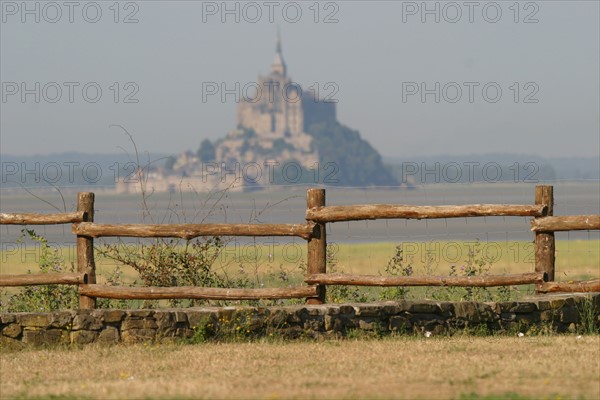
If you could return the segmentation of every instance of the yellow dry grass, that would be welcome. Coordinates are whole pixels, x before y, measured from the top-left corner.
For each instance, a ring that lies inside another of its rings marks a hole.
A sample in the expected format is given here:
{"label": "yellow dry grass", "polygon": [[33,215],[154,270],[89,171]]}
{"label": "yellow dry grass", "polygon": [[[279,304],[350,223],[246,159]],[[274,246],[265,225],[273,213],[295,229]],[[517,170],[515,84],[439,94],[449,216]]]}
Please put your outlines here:
{"label": "yellow dry grass", "polygon": [[[466,263],[469,251],[479,247],[480,253],[475,257],[482,260],[484,256],[491,262],[490,273],[497,274],[530,272],[534,270],[534,247],[532,242],[517,241],[509,242],[482,242],[477,246],[472,242],[452,241],[419,242],[401,243],[405,264],[411,263],[416,274],[424,275],[428,257],[432,259],[431,266],[435,272],[441,275],[448,275],[450,266],[454,265],[458,268]],[[556,268],[558,280],[585,279],[600,278],[600,241],[596,240],[558,240],[556,244]],[[383,271],[388,262],[393,257],[397,243],[382,242],[378,243],[340,244],[336,249],[335,256],[339,269],[349,273],[370,274],[376,274]]]}
{"label": "yellow dry grass", "polygon": [[0,393],[2,398],[43,396],[71,396],[75,398],[119,399],[124,398],[268,398],[382,398],[437,399],[457,398],[471,394],[482,396],[499,395],[492,398],[563,398],[600,399],[600,336],[551,336],[547,337],[496,337],[410,338],[404,337],[376,340],[276,343],[243,343],[188,345],[144,345],[104,347],[91,346],[79,349],[28,350],[20,352],[0,353]]}
{"label": "yellow dry grass", "polygon": [[[303,284],[303,270],[299,267],[306,258],[306,245],[293,246],[298,252],[291,252],[292,258],[284,258],[281,246],[274,253],[272,245],[257,244],[249,248],[240,249],[231,246],[223,250],[222,256],[218,258],[213,267],[220,275],[225,273],[231,278],[239,277],[240,266],[243,266],[246,276],[255,284],[263,284],[267,287],[278,287],[289,284],[281,280],[282,270],[292,284]],[[408,243],[402,244],[405,259],[403,265],[411,264],[415,275],[449,275],[450,266],[454,265],[460,275],[460,266],[465,264],[470,250],[474,248],[474,242],[441,242]],[[600,240],[567,240],[556,242],[556,281],[570,281],[594,279],[600,278]],[[386,275],[385,267],[394,255],[397,243],[388,242],[376,243],[333,244],[332,250],[337,272],[360,274]],[[489,274],[510,274],[534,271],[533,243],[529,242],[483,242],[478,245],[481,251],[477,257],[481,259],[486,254],[492,261]],[[36,265],[40,258],[39,249],[27,247],[22,247],[17,250],[0,252],[0,274],[15,274],[38,271]],[[96,254],[97,282],[103,284],[116,268],[116,262]],[[136,281],[140,283],[138,274],[131,267],[122,266],[122,283],[127,284]],[[68,265],[75,262],[75,248],[60,249],[60,254]],[[532,292],[532,285],[515,287],[512,294],[515,299]],[[410,297],[415,299],[430,298],[427,290],[412,288]],[[377,299],[380,295],[380,290],[375,288],[364,288],[360,290]],[[8,288],[4,290],[5,295],[16,293],[19,288]],[[427,265],[427,255],[433,256],[433,261]]]}
{"label": "yellow dry grass", "polygon": [[[273,247],[258,243],[255,247],[239,249],[229,248],[225,249],[215,265],[216,269],[224,268],[230,271],[236,271],[241,263],[252,273],[263,274],[279,270],[280,265],[291,272],[300,273],[298,266],[306,257],[306,245],[298,245],[293,248],[301,253],[293,253],[293,257],[283,257],[281,248],[269,259],[269,254]],[[558,240],[556,246],[556,280],[596,279],[600,277],[600,240]],[[338,268],[341,272],[364,274],[374,274],[383,273],[388,262],[394,255],[397,243],[387,242],[375,243],[334,244],[332,248]],[[443,242],[408,243],[402,244],[406,263],[410,262],[416,274],[425,274],[424,269],[428,255],[432,256],[434,261],[431,265],[436,273],[446,276],[451,265],[459,266],[465,264],[469,250],[473,248],[473,242]],[[479,246],[481,250],[480,256],[487,255],[493,262],[489,273],[497,274],[530,272],[534,270],[534,257],[532,242],[482,242]],[[39,251],[33,248],[24,247],[14,251],[0,251],[0,273],[9,274],[26,273],[27,269],[37,271],[36,264],[39,260]],[[100,280],[114,270],[116,262],[96,255],[96,264]],[[68,248],[59,252],[67,263],[75,263],[75,249]],[[130,268],[124,266],[123,271],[128,281],[133,281],[137,274]]]}

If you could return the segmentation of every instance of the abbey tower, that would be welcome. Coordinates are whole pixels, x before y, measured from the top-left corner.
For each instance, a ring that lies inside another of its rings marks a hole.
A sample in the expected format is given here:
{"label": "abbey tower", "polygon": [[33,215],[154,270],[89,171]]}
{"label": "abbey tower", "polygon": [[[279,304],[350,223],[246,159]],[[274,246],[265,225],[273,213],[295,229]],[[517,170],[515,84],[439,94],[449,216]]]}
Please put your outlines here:
{"label": "abbey tower", "polygon": [[[270,71],[266,76],[259,76],[256,82],[250,84],[256,89],[256,93],[244,93],[247,97],[241,98],[237,104],[236,128],[230,131],[222,138],[214,141],[214,155],[209,159],[201,159],[199,152],[187,151],[177,157],[170,168],[157,171],[147,177],[147,186],[155,191],[173,191],[182,185],[193,187],[199,191],[219,189],[237,190],[271,184],[265,171],[265,178],[258,182],[241,179],[234,185],[230,185],[231,171],[235,171],[236,176],[243,176],[244,167],[255,166],[262,168],[267,165],[277,165],[280,173],[287,166],[294,164],[311,171],[319,168],[321,149],[317,143],[319,138],[308,133],[311,126],[321,122],[337,124],[336,117],[336,103],[320,99],[311,90],[305,90],[288,75],[288,70],[283,55],[281,41],[278,34],[275,54]],[[136,186],[119,181],[116,190],[120,192],[133,192],[137,190]],[[325,149],[324,154],[332,154],[332,149]]]}
{"label": "abbey tower", "polygon": [[310,124],[323,119],[335,119],[335,103],[323,101],[317,98],[313,92],[307,90],[303,91],[300,85],[292,81],[287,72],[287,67],[283,57],[280,37],[278,37],[275,56],[272,64],[270,73],[266,76],[260,76],[255,86],[256,90],[253,97],[245,98],[238,104],[237,119],[238,126],[252,129],[258,134],[264,137],[278,138],[293,136],[307,131]]}
{"label": "abbey tower", "polygon": [[282,51],[281,41],[278,35],[275,55],[269,75],[259,76],[257,82],[253,83],[254,93],[242,99],[237,106],[237,129],[229,133],[225,139],[218,144],[216,151],[217,161],[226,162],[263,161],[267,160],[285,161],[294,160],[307,167],[318,160],[318,152],[311,144],[313,139],[306,133],[310,124],[327,120],[335,120],[336,114],[335,103],[324,101],[316,97],[312,91],[304,90],[288,76],[287,68]]}

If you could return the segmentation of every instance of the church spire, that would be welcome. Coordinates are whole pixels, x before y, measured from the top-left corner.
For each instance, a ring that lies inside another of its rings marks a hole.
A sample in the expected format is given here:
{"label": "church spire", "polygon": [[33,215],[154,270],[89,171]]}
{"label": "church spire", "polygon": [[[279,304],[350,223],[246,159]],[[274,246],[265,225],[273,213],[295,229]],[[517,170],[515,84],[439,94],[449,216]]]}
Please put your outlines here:
{"label": "church spire", "polygon": [[282,53],[281,43],[281,39],[280,30],[278,26],[277,31],[277,37],[276,52],[280,54]]}
{"label": "church spire", "polygon": [[282,76],[286,76],[287,69],[283,57],[282,53],[281,38],[279,29],[278,27],[277,35],[276,52],[273,64],[272,65],[272,73],[281,75]]}

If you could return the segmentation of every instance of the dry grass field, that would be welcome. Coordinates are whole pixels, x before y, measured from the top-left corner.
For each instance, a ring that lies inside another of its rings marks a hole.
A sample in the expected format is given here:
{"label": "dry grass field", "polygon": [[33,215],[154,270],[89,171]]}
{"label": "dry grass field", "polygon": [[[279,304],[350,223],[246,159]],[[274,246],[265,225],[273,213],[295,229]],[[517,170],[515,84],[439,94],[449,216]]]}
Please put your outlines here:
{"label": "dry grass field", "polygon": [[[556,266],[557,280],[600,278],[600,240],[557,240]],[[475,247],[473,242],[463,242],[459,241],[451,242],[437,241],[435,242],[411,243],[402,244],[405,260],[412,263],[416,274],[424,274],[424,269],[428,255],[433,259],[432,266],[435,272],[441,275],[447,274],[451,265],[459,266],[465,264],[469,251]],[[383,271],[385,266],[393,255],[397,243],[382,242],[380,243],[340,244],[335,255],[340,269],[350,273],[369,274],[376,274]],[[486,256],[492,261],[490,273],[497,274],[530,272],[534,270],[534,248],[532,242],[514,241],[510,242],[481,242],[478,248],[482,251],[475,257],[482,258]]]}
{"label": "dry grass field", "polygon": [[[230,246],[222,250],[222,254],[213,265],[215,271],[230,278],[238,278],[242,270],[252,286],[281,287],[290,284],[302,284],[304,273],[301,267],[306,257],[306,245],[293,247],[298,251],[292,259],[281,256],[281,250],[270,256],[273,246],[257,244],[242,249]],[[403,243],[404,266],[411,265],[414,275],[449,275],[451,265],[455,266],[459,275],[461,266],[467,264],[468,252],[474,248],[473,242],[424,242],[424,243]],[[332,248],[335,272],[362,274],[389,275],[384,269],[395,253],[397,243],[389,242],[378,243],[334,244]],[[557,240],[556,281],[574,281],[600,278],[600,240]],[[505,274],[529,272],[534,271],[533,246],[531,242],[483,242],[479,244],[480,253],[475,257],[481,261],[486,255],[492,262],[488,274]],[[36,272],[40,249],[32,247],[22,247],[17,251],[0,251],[0,274],[21,274],[29,271]],[[115,270],[116,262],[101,256],[95,253],[98,283],[105,283]],[[121,284],[140,283],[138,274],[131,267],[122,266]],[[532,294],[533,286],[511,287],[511,300]],[[431,298],[431,291],[421,288],[411,288],[408,298],[417,299]],[[379,299],[382,291],[378,288],[361,288],[359,293],[373,300]],[[58,249],[66,265],[75,263],[75,251],[65,251]],[[2,298],[17,292],[19,288],[6,288],[0,292]],[[337,299],[336,301],[357,301],[350,299]],[[139,307],[133,303],[128,307]],[[432,262],[426,262],[429,255]],[[283,282],[282,275],[287,281]]]}
{"label": "dry grass field", "polygon": [[[288,258],[284,257],[280,246],[273,256],[269,256],[271,246],[259,244],[241,248],[230,247],[225,249],[222,256],[218,258],[215,267],[236,270],[241,263],[246,266],[249,272],[257,271],[262,274],[275,270],[281,266],[289,271],[301,274],[297,264],[306,259],[306,244],[294,246],[293,256]],[[557,280],[590,279],[600,277],[600,240],[558,240],[556,244],[557,250],[556,262]],[[347,273],[370,274],[382,273],[389,260],[393,257],[398,243],[388,242],[377,243],[333,244],[332,250],[338,269]],[[423,274],[427,256],[431,255],[434,261],[431,266],[435,272],[441,275],[447,274],[451,265],[459,266],[465,263],[469,250],[473,248],[473,242],[443,242],[403,243],[405,261],[412,263],[415,274]],[[486,254],[492,262],[490,273],[498,274],[531,272],[534,268],[533,247],[532,242],[482,242],[480,246],[481,252],[479,258]],[[28,269],[35,271],[39,255],[37,249],[28,247],[13,251],[0,251],[0,273],[8,274],[25,273]],[[102,257],[96,254],[96,264],[100,277],[109,275],[115,269],[115,262]],[[67,264],[76,261],[74,248],[58,249]],[[123,271],[127,279],[131,281],[135,278],[135,271],[125,267]]]}
{"label": "dry grass field", "polygon": [[321,399],[327,398],[476,399],[600,399],[600,336],[567,336],[509,337],[459,337],[429,338],[399,337],[376,340],[350,340],[315,342],[273,342],[184,345],[146,345],[47,349],[0,353],[0,396],[4,399],[17,398],[172,399],[203,398],[218,399],[247,398],[276,399],[284,398]]}

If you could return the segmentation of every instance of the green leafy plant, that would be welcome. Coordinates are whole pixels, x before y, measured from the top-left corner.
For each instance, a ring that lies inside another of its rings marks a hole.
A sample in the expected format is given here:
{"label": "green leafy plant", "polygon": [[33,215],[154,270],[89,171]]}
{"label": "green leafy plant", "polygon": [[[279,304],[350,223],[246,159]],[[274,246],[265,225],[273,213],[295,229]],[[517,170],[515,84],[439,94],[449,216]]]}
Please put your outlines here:
{"label": "green leafy plant", "polygon": [[[142,243],[137,246],[131,246],[123,243],[107,244],[97,248],[98,254],[133,268],[139,275],[140,279],[144,285],[164,287],[181,286],[227,287],[228,281],[216,272],[213,267],[221,252],[224,247],[224,241],[218,237],[212,237],[187,241],[182,244],[175,240],[157,240],[150,244]],[[182,300],[174,299],[169,301],[171,306],[182,306]],[[201,304],[203,300],[192,300],[191,305]],[[151,306],[154,304],[146,301],[145,306]]]}
{"label": "green leafy plant", "polygon": [[[431,290],[431,297],[436,300],[449,301],[509,301],[512,295],[510,287],[500,287],[494,291],[485,287],[443,287]],[[463,264],[459,268],[455,265],[450,266],[448,275],[469,277],[482,276],[489,274],[494,262],[493,258],[489,257],[482,252],[482,246],[477,240],[469,250]],[[431,273],[431,269],[427,272]]]}
{"label": "green leafy plant", "polygon": [[210,342],[247,342],[252,340],[259,336],[258,334],[264,332],[265,326],[260,318],[255,318],[252,310],[245,310],[243,309],[235,312],[217,317],[207,317],[203,318],[192,328],[193,332],[190,338],[183,342],[190,344],[198,344]]}
{"label": "green leafy plant", "polygon": [[[387,266],[385,267],[385,271],[388,276],[409,276],[413,275],[413,268],[411,262],[405,263],[402,247],[403,246],[399,245],[395,247],[395,254],[388,262]],[[392,300],[403,299],[407,296],[409,289],[405,287],[394,287],[384,289],[381,294],[381,298],[384,300]]]}
{"label": "green leafy plant", "polygon": [[[0,303],[0,310],[7,312],[45,312],[57,310],[74,309],[78,308],[78,296],[76,287],[72,285],[44,285],[42,286],[29,286],[25,287],[15,294],[10,295],[6,294],[6,300]],[[58,249],[49,245],[47,239],[37,234],[34,230],[25,228],[21,230],[21,234],[17,240],[17,243],[33,242],[35,246],[39,248],[38,273],[56,273],[65,272],[65,261]],[[66,272],[74,272],[75,269],[73,263]],[[32,273],[30,269],[27,273]]]}
{"label": "green leafy plant", "polygon": [[[356,287],[352,290],[350,286],[344,285],[331,285],[327,287],[326,298],[327,296],[326,302],[336,303],[351,302],[366,302],[370,301],[369,295],[365,292]],[[336,246],[328,244],[326,251],[326,266],[328,273],[332,273],[341,272],[338,267],[336,255]]]}
{"label": "green leafy plant", "polygon": [[578,332],[582,334],[594,335],[600,333],[600,312],[594,302],[594,299],[591,297],[584,297],[578,304],[578,308],[580,320],[580,323],[578,327]]}
{"label": "green leafy plant", "polygon": [[[97,298],[97,308],[110,309],[127,309],[136,308],[135,305],[137,301],[119,299]],[[106,286],[119,286],[124,285],[123,278],[122,279],[123,273],[121,268],[118,264],[113,271],[106,276]]]}
{"label": "green leafy plant", "polygon": [[[461,274],[466,277],[487,275],[492,267],[493,260],[485,255],[483,255],[479,241],[477,241],[472,248],[470,248],[467,254],[467,258],[464,265],[460,267]],[[491,293],[487,288],[472,287],[468,287],[464,289],[466,293],[461,300],[472,301],[492,301],[493,299]]]}
{"label": "green leafy plant", "polygon": [[208,319],[200,321],[197,325],[192,328],[193,332],[192,336],[184,341],[184,343],[189,344],[200,344],[208,342],[210,339],[209,327],[210,323]]}

